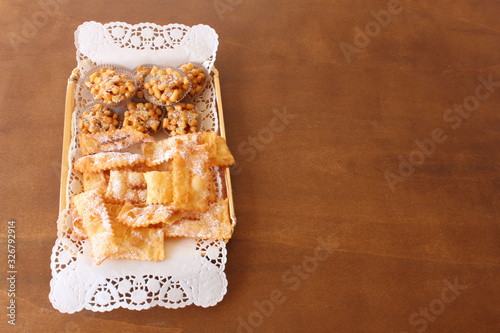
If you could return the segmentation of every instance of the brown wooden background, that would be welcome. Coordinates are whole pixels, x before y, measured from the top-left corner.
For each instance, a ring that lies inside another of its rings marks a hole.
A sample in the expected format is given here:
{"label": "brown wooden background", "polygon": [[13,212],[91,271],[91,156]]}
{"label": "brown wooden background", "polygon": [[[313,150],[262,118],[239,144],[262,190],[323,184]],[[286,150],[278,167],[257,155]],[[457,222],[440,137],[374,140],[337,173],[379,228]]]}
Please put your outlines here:
{"label": "brown wooden background", "polygon": [[[91,331],[150,332],[236,332],[240,324],[238,318],[253,325],[239,330],[243,332],[500,332],[500,209],[497,198],[500,192],[500,86],[478,88],[485,100],[474,100],[479,75],[500,83],[500,1],[401,1],[401,8],[384,27],[376,24],[370,11],[387,10],[389,1],[273,1],[225,0],[189,2],[173,1],[61,1],[52,14],[29,38],[23,37],[23,27],[43,10],[37,1],[1,1],[0,96],[0,223],[2,272],[6,271],[7,220],[17,220],[17,331],[84,332]],[[228,247],[227,278],[229,282],[227,295],[217,306],[206,309],[193,306],[177,310],[158,308],[140,312],[121,309],[106,313],[80,312],[72,315],[56,312],[49,303],[50,255],[56,237],[65,91],[67,79],[76,64],[73,31],[88,19],[103,22],[208,24],[218,32],[220,42],[216,65],[220,72],[229,145],[240,165],[233,180],[238,226]],[[310,273],[292,272],[313,254],[319,237],[331,239],[337,246],[325,261],[305,263]],[[392,191],[386,180],[386,171],[398,176],[399,155],[408,160],[411,154],[414,163],[425,157],[410,176],[400,178]],[[416,140],[428,140],[438,128],[447,136],[428,156],[417,152]],[[7,282],[1,277],[0,331],[6,328]],[[466,101],[475,110],[465,117],[447,109]],[[273,110],[295,115],[281,131]],[[272,299],[281,303],[259,315],[257,305]],[[348,62],[339,46],[355,45],[359,46]],[[466,286],[455,295],[446,289],[446,281]],[[369,43],[360,36],[355,42],[356,28],[369,28]]]}

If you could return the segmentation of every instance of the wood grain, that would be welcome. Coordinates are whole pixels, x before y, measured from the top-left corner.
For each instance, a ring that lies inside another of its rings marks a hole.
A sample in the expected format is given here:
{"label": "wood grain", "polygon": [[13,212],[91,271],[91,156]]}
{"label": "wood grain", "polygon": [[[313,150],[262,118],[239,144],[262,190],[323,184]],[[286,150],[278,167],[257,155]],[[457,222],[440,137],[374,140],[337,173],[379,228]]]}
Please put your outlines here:
{"label": "wood grain", "polygon": [[[390,23],[383,20],[389,0],[272,2],[257,1],[139,2],[59,1],[45,17],[39,2],[0,1],[2,27],[0,55],[0,146],[0,222],[1,248],[6,257],[7,220],[17,220],[17,327],[7,325],[5,313],[0,323],[0,330],[72,332],[103,331],[246,332],[500,332],[500,210],[498,199],[500,192],[500,86],[481,84],[481,77],[500,83],[500,3],[496,1],[400,1],[401,9],[392,8]],[[50,257],[56,236],[67,78],[76,64],[73,33],[80,23],[91,20],[102,22],[208,24],[217,31],[220,41],[216,64],[220,77],[228,144],[238,162],[232,177],[237,224],[234,238],[229,242],[226,272],[229,283],[227,296],[215,307],[206,309],[193,306],[176,310],[156,308],[145,311],[116,310],[108,313],[79,312],[68,316],[53,309],[48,299],[51,278]],[[415,141],[431,140],[437,128],[447,137],[424,155]],[[407,174],[399,164],[412,156],[417,165]],[[4,306],[9,302],[6,279],[2,279],[0,297]],[[347,44],[357,48],[348,62],[341,49]],[[386,171],[400,177],[392,190],[386,179]],[[33,32],[22,30],[34,17],[39,19]],[[369,42],[356,35],[368,26]],[[330,237],[330,250],[315,250]],[[475,104],[476,89],[487,97]],[[453,293],[448,283],[466,286]],[[6,272],[6,258],[0,267]]]}

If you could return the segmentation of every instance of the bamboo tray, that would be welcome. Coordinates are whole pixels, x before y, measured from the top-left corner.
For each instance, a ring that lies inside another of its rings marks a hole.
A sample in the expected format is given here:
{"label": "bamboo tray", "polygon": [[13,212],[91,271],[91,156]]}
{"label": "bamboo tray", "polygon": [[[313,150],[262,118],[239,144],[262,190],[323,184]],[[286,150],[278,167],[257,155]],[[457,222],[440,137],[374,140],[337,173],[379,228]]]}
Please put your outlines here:
{"label": "bamboo tray", "polygon": [[[75,68],[69,78],[66,92],[63,145],[62,158],[60,195],[59,210],[61,211],[65,209],[67,205],[67,186],[69,169],[68,166],[69,150],[73,132],[72,125],[72,116],[76,106],[75,97],[76,85],[81,73],[78,68]],[[224,120],[220,87],[219,72],[214,66],[210,74],[214,80],[217,96],[216,105],[219,122],[219,131],[221,136],[226,139],[225,127]],[[227,196],[229,200],[229,212],[233,229],[236,224],[236,219],[234,210],[234,206],[229,168],[225,168],[225,179]]]}

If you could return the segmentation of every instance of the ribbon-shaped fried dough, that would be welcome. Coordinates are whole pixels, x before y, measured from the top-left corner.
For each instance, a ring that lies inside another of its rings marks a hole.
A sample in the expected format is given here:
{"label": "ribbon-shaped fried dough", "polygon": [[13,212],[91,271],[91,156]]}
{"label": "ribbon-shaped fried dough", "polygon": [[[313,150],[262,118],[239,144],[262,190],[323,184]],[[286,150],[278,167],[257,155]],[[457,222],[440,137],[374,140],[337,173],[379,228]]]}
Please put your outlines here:
{"label": "ribbon-shaped fried dough", "polygon": [[83,227],[92,247],[92,255],[98,264],[107,259],[131,259],[157,261],[164,260],[165,256],[164,247],[164,235],[162,229],[145,227],[137,228],[131,228],[116,221],[116,219],[121,209],[121,205],[114,205],[106,204],[101,193],[97,190],[93,190],[79,194],[73,197],[72,200],[76,210],[83,221]]}
{"label": "ribbon-shaped fried dough", "polygon": [[230,151],[224,138],[219,136],[216,141],[216,148],[217,146],[216,157],[210,162],[214,166],[225,166],[234,165],[235,161],[233,156]]}
{"label": "ribbon-shaped fried dough", "polygon": [[226,166],[233,165],[235,161],[227,145],[225,140],[214,132],[200,132],[198,133],[193,133],[171,137],[167,139],[152,143],[143,144],[142,146],[144,155],[157,164],[171,160],[177,152],[184,156],[188,155],[193,156],[191,150],[204,150],[205,154],[204,158],[208,166]]}
{"label": "ribbon-shaped fried dough", "polygon": [[198,168],[192,169],[188,168],[184,159],[178,152],[171,163],[172,171],[158,171],[148,172],[144,174],[147,185],[147,198],[146,202],[148,205],[155,204],[171,204],[175,209],[194,210],[204,212],[209,202],[215,201],[215,190],[212,173],[207,167],[202,165]]}
{"label": "ribbon-shaped fried dough", "polygon": [[89,191],[95,189],[99,189],[103,194],[106,190],[108,185],[107,186],[109,176],[108,174],[102,171],[101,172],[93,173],[86,173],[88,172],[83,173],[83,185],[84,191]]}
{"label": "ribbon-shaped fried dough", "polygon": [[127,127],[122,129],[110,131],[105,131],[88,134],[79,134],[80,147],[84,156],[101,152],[107,152],[120,150],[128,147],[136,143],[143,142],[154,142],[154,138],[147,134],[135,130],[129,127]]}
{"label": "ribbon-shaped fried dough", "polygon": [[[77,240],[82,240],[87,239],[87,235],[84,229],[83,224],[83,219],[79,216],[75,206],[73,202],[69,205],[73,226],[71,232],[72,237]],[[115,220],[121,209],[123,205],[117,204],[113,204],[105,203],[105,206],[108,212],[111,223],[114,219]]]}
{"label": "ribbon-shaped fried dough", "polygon": [[186,216],[188,214],[184,211],[177,210],[171,206],[163,205],[150,205],[143,207],[138,207],[126,202],[123,206],[117,218],[117,221],[130,227],[142,227],[162,223],[167,224],[171,224]]}
{"label": "ribbon-shaped fried dough", "polygon": [[199,170],[195,170],[195,172],[187,167],[184,159],[178,152],[174,158],[172,163],[173,199],[173,206],[179,209],[190,210],[194,210],[202,212],[206,211],[210,194],[209,187],[206,180],[210,177],[202,177],[199,173],[205,173],[210,172],[206,168]]}
{"label": "ribbon-shaped fried dough", "polygon": [[172,158],[174,153],[175,141],[170,138],[152,143],[148,143],[142,144],[142,148],[144,156],[145,156],[151,161],[155,161],[157,165],[167,161]]}
{"label": "ribbon-shaped fried dough", "polygon": [[92,254],[98,265],[113,254],[118,250],[118,244],[116,243],[113,230],[107,209],[100,193],[98,190],[93,190],[73,196],[72,201],[75,206],[76,210],[83,221],[83,227],[92,247]]}
{"label": "ribbon-shaped fried dough", "polygon": [[207,151],[209,160],[215,160],[217,153],[217,148],[216,143],[217,137],[218,137],[216,132],[201,132],[198,136],[198,144],[204,146],[206,151]]}
{"label": "ribbon-shaped fried dough", "polygon": [[78,241],[81,240],[87,239],[87,236],[85,231],[83,227],[83,222],[76,209],[73,203],[70,203],[69,207],[72,221],[71,236],[74,239]]}
{"label": "ribbon-shaped fried dough", "polygon": [[147,194],[146,189],[146,181],[142,172],[137,172],[118,170],[111,170],[105,197],[106,196],[107,201],[124,203],[126,201],[134,203],[145,203]]}
{"label": "ribbon-shaped fried dough", "polygon": [[170,225],[165,225],[163,229],[165,233],[165,237],[191,237],[205,239],[221,239],[228,240],[232,236],[233,228],[230,221],[228,209],[228,198],[210,205],[205,213],[201,213],[200,218],[184,218]]}
{"label": "ribbon-shaped fried dough", "polygon": [[115,239],[118,245],[118,249],[116,252],[109,256],[109,259],[131,259],[147,261],[161,261],[165,259],[164,234],[161,228],[143,227],[132,228],[117,222],[113,222],[113,230],[115,234]]}
{"label": "ribbon-shaped fried dough", "polygon": [[199,132],[198,142],[204,146],[208,153],[209,163],[210,166],[226,166],[233,165],[235,162],[234,158],[231,153],[224,138],[218,135],[214,132]]}
{"label": "ribbon-shaped fried dough", "polygon": [[166,171],[153,171],[144,173],[144,177],[147,184],[147,197],[146,202],[148,205],[155,204],[165,204],[173,202],[173,191],[172,176],[172,172]]}
{"label": "ribbon-shaped fried dough", "polygon": [[147,158],[142,155],[138,154],[119,152],[104,152],[93,155],[85,156],[80,158],[75,162],[74,167],[75,170],[83,173],[86,172],[97,172],[117,168],[130,167],[139,164],[143,164],[147,162]]}

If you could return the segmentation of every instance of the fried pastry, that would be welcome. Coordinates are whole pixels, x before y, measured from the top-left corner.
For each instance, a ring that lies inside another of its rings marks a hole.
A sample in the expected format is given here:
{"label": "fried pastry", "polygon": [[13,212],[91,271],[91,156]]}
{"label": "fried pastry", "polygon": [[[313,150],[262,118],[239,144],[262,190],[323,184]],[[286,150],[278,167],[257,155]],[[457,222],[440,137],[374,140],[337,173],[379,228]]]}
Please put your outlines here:
{"label": "fried pastry", "polygon": [[142,145],[143,153],[150,161],[156,161],[157,164],[171,160],[177,151],[184,157],[189,156],[186,160],[190,162],[193,159],[199,163],[203,158],[203,163],[207,162],[207,167],[216,166],[226,166],[233,165],[235,161],[227,145],[225,140],[214,132],[201,132],[182,135],[178,135],[170,138],[152,143],[147,143]]}
{"label": "fried pastry", "polygon": [[117,217],[117,221],[130,227],[142,227],[162,223],[167,224],[171,224],[187,215],[186,211],[177,210],[171,206],[165,205],[149,205],[142,207],[135,206],[129,203],[125,203]]}
{"label": "fried pastry", "polygon": [[[206,181],[207,177],[203,177],[198,173],[193,171],[187,167],[184,159],[178,152],[174,158],[172,164],[173,169],[172,173],[173,189],[173,206],[179,209],[194,210],[202,212],[206,211],[208,203],[208,189],[209,187]],[[208,172],[208,168],[204,170],[199,170],[200,173]]]}
{"label": "fried pastry", "polygon": [[92,255],[96,261],[97,264],[99,264],[113,254],[118,250],[118,245],[116,242],[108,211],[107,210],[102,196],[98,190],[93,190],[73,196],[72,201],[77,211],[83,222],[83,228],[92,246]]}
{"label": "fried pastry", "polygon": [[144,177],[147,184],[147,197],[146,202],[148,205],[155,204],[165,204],[173,202],[173,193],[172,172],[166,171],[153,171],[151,172],[144,173]]}
{"label": "fried pastry", "polygon": [[73,203],[70,203],[69,207],[72,223],[71,235],[73,239],[78,240],[82,240],[87,239],[87,236],[83,227],[83,222],[76,209]]}
{"label": "fried pastry", "polygon": [[165,259],[164,234],[161,228],[143,227],[132,228],[117,222],[113,221],[112,225],[115,236],[115,240],[118,246],[117,251],[110,255],[108,259],[131,259],[147,261],[160,261]]}
{"label": "fried pastry", "polygon": [[73,197],[72,200],[76,210],[83,221],[83,228],[92,246],[92,255],[98,265],[107,258],[116,259],[131,259],[157,261],[164,260],[165,256],[164,247],[164,235],[162,229],[146,227],[132,228],[116,221],[117,216],[121,210],[121,205],[112,205],[105,203],[101,193],[97,190],[93,190],[79,194]]}
{"label": "fried pastry", "polygon": [[131,167],[138,164],[144,164],[147,162],[147,158],[142,155],[138,154],[129,153],[111,152],[105,152],[92,155],[88,156],[84,156],[75,161],[74,168],[75,170],[83,173],[88,172],[97,172],[105,170],[109,170],[115,168]]}
{"label": "fried pastry", "polygon": [[108,184],[105,196],[108,201],[122,203],[126,202],[137,203],[146,203],[146,181],[142,172],[125,171],[111,170]]}
{"label": "fried pastry", "polygon": [[103,171],[101,171],[96,173],[91,173],[87,172],[83,173],[83,187],[84,191],[89,191],[95,189],[99,189],[99,191],[103,193],[106,192],[108,180],[110,175]]}
{"label": "fried pastry", "polygon": [[221,239],[228,240],[232,236],[233,228],[230,221],[228,209],[228,199],[226,199],[221,201],[211,204],[206,212],[194,218],[184,218],[170,225],[165,225],[163,229],[165,233],[165,237],[190,237],[206,239]]}
{"label": "fried pastry", "polygon": [[118,151],[140,142],[155,142],[154,138],[147,134],[138,131],[130,127],[126,127],[121,129],[112,131],[99,132],[88,134],[80,134],[79,137],[81,151],[83,156],[103,152]]}

